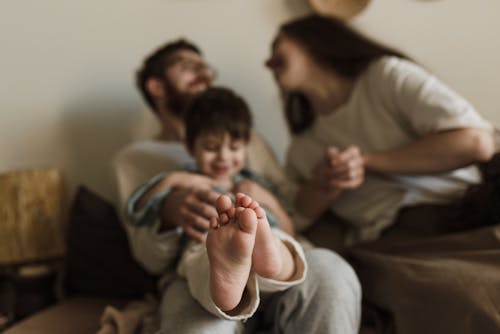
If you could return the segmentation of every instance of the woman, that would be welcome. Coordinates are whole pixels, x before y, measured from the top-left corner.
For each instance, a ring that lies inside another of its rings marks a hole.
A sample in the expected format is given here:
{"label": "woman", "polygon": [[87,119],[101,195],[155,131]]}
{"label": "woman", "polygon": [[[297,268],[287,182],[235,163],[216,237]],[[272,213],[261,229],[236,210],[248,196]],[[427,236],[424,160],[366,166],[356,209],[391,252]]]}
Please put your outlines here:
{"label": "woman", "polygon": [[[349,249],[347,254],[361,282],[365,304],[363,310],[364,324],[377,324],[377,333],[499,333],[500,319],[496,303],[500,298],[500,225],[435,237],[430,236],[458,229],[456,223],[467,225],[499,224],[500,220],[498,205],[500,198],[500,157],[496,156],[483,170],[485,181],[476,187],[481,177],[473,164],[490,160],[495,151],[491,124],[484,120],[471,105],[425,70],[400,53],[367,39],[337,20],[312,15],[284,24],[274,42],[271,56],[267,63],[286,99],[286,111],[288,123],[294,137],[288,153],[287,166],[289,175],[301,185],[294,199],[297,211],[313,222],[325,211],[332,211],[348,223],[350,233],[343,244],[372,240],[384,234],[384,238]],[[460,219],[450,218],[455,211],[460,212]],[[322,232],[324,238],[334,239],[334,235]],[[457,202],[467,187],[467,197]]]}
{"label": "woman", "polygon": [[483,119],[470,104],[421,67],[402,54],[361,35],[340,21],[315,15],[310,15],[287,23],[282,26],[273,44],[271,57],[266,63],[286,99],[286,110],[288,123],[294,137],[288,153],[287,168],[289,175],[301,184],[294,200],[297,211],[311,222],[330,209],[350,224],[349,242],[373,240],[396,221],[403,208],[421,207],[425,205],[446,205],[462,195],[468,186],[480,182],[480,173],[472,164],[489,160],[494,153],[493,129],[490,123]]}

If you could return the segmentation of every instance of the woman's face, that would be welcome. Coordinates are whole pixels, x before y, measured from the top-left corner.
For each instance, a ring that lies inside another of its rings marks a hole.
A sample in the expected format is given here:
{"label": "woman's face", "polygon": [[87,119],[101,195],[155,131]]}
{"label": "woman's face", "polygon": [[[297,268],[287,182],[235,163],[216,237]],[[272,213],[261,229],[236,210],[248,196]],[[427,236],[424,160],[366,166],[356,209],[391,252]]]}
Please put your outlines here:
{"label": "woman's face", "polygon": [[299,91],[305,86],[310,79],[310,72],[312,64],[312,61],[306,50],[298,43],[292,39],[280,33],[273,43],[270,57],[265,64],[272,71],[277,84],[282,91]]}

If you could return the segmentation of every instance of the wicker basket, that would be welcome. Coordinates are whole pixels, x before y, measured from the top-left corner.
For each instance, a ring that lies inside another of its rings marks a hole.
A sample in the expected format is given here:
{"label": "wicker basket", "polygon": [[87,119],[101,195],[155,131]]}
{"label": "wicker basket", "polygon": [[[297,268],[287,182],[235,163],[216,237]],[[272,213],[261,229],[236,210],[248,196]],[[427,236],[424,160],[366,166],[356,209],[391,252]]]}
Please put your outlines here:
{"label": "wicker basket", "polygon": [[61,172],[54,169],[17,171],[0,174],[0,264],[14,264],[27,263],[47,259],[63,257],[65,247],[64,236],[64,228],[65,212],[63,203],[64,199],[64,188]]}

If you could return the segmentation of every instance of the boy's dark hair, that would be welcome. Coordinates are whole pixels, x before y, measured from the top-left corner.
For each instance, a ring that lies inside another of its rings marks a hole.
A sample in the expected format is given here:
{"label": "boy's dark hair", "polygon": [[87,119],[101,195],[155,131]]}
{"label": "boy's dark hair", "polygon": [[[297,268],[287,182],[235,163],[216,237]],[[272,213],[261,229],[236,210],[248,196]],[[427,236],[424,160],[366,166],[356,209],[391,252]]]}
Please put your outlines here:
{"label": "boy's dark hair", "polygon": [[140,92],[144,100],[153,111],[156,112],[156,107],[154,104],[154,100],[147,90],[146,85],[147,80],[151,78],[156,78],[163,81],[165,77],[165,68],[172,55],[178,51],[183,50],[187,50],[195,52],[201,55],[202,54],[199,48],[191,42],[181,38],[177,40],[170,42],[159,48],[145,58],[141,68],[136,73],[136,85]]}
{"label": "boy's dark hair", "polygon": [[252,125],[252,117],[249,108],[242,98],[229,89],[221,87],[212,87],[196,96],[191,102],[184,113],[184,121],[186,129],[186,145],[189,150],[193,149],[196,138],[202,134],[209,133],[217,133],[215,134],[229,133],[232,139],[241,139],[248,143],[250,138]]}

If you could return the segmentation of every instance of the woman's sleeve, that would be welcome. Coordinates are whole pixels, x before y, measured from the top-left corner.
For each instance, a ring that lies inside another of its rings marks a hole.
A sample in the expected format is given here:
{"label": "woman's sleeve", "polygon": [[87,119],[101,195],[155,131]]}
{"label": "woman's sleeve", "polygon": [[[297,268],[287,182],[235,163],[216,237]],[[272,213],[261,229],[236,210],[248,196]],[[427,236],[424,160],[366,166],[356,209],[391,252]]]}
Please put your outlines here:
{"label": "woman's sleeve", "polygon": [[385,59],[375,66],[373,80],[378,82],[378,86],[382,91],[382,96],[386,99],[385,103],[392,104],[393,109],[397,112],[397,116],[417,137],[446,130],[465,128],[475,128],[492,129],[492,125],[481,116],[472,105],[461,96],[423,68],[407,60],[392,57]]}

